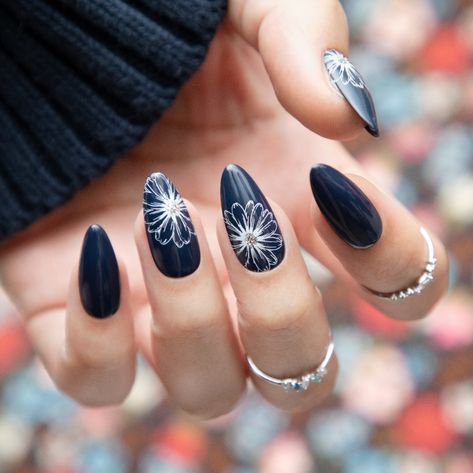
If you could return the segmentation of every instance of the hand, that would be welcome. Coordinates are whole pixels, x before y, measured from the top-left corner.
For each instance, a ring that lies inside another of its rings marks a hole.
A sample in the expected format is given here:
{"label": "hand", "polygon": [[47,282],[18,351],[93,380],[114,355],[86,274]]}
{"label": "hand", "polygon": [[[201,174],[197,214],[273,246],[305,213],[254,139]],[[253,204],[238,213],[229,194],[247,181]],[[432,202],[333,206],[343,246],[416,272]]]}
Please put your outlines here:
{"label": "hand", "polygon": [[[136,350],[140,350],[153,365],[173,400],[188,412],[207,418],[229,412],[245,391],[247,371],[243,353],[247,353],[262,370],[276,377],[294,376],[315,368],[321,361],[331,337],[320,294],[309,278],[298,249],[300,244],[372,304],[395,319],[411,320],[423,317],[444,292],[447,284],[447,258],[441,243],[433,237],[438,261],[434,280],[421,295],[397,302],[383,300],[362,289],[362,285],[381,292],[391,292],[411,284],[424,269],[426,252],[418,221],[401,205],[370,182],[358,164],[338,143],[319,137],[348,138],[361,131],[365,124],[329,83],[321,58],[328,46],[347,51],[347,29],[342,10],[336,1],[317,2],[259,1],[231,0],[229,17],[212,46],[204,66],[184,88],[172,108],[135,149],[70,201],[5,243],[0,247],[0,273],[3,284],[23,316],[34,346],[57,386],[83,404],[95,406],[122,402],[133,384]],[[278,266],[261,274],[247,270],[238,261],[226,235],[218,203],[220,174],[228,163],[238,163],[250,173],[268,198],[285,244],[285,256]],[[187,200],[200,245],[201,262],[197,271],[184,279],[166,278],[153,263],[140,210],[144,180],[153,171],[166,173]],[[355,249],[341,239],[315,204],[309,185],[309,169],[318,162],[327,162],[355,182],[376,208],[384,225],[380,240],[369,249]],[[81,306],[78,283],[78,265],[81,241],[88,226],[97,222],[106,229],[119,260],[121,287],[120,307],[114,316],[100,320],[89,316]],[[254,384],[270,402],[286,410],[308,409],[328,396],[336,376],[336,358],[331,359],[325,379],[302,393],[287,392],[254,377]]]}

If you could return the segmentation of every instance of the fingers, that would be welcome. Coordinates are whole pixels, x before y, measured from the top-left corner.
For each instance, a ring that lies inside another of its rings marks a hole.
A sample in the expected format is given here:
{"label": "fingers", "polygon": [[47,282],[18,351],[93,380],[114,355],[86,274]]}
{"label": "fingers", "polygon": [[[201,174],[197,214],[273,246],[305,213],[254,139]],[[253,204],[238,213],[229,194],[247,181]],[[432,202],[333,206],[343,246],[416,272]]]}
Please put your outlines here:
{"label": "fingers", "polygon": [[54,382],[67,394],[84,405],[95,406],[114,404],[122,402],[128,393],[134,381],[135,367],[135,346],[129,299],[128,283],[125,271],[118,266],[112,246],[104,230],[94,224],[86,233],[81,254],[80,268],[76,266],[71,278],[66,316],[63,308],[52,309],[32,316],[27,320],[27,326],[30,337]]}
{"label": "fingers", "polygon": [[[150,176],[145,184],[144,213],[136,217],[135,236],[151,309],[152,318],[144,316],[144,320],[151,323],[151,337],[144,343],[147,356],[151,360],[170,396],[181,408],[192,414],[205,418],[215,417],[230,411],[246,389],[246,377],[240,351],[200,221],[192,206],[186,205],[171,182],[162,174],[157,173]],[[149,332],[149,325],[141,331],[144,338]]]}
{"label": "fingers", "polygon": [[[313,206],[313,215],[315,227],[326,246],[336,257],[343,267],[344,277],[371,303],[388,315],[399,319],[410,320],[424,316],[440,297],[446,289],[448,281],[448,262],[444,248],[435,236],[431,235],[436,262],[433,278],[419,295],[414,295],[404,300],[391,301],[377,296],[371,292],[388,294],[409,288],[413,289],[418,286],[418,279],[426,269],[428,257],[428,242],[421,232],[421,224],[403,206],[392,197],[387,195],[366,179],[356,174],[344,174],[327,165],[318,165],[311,169],[311,184],[314,197],[317,204]],[[311,246],[315,253],[320,253],[322,247],[314,239]]]}
{"label": "fingers", "polygon": [[[280,379],[297,377],[313,372],[323,360],[330,342],[330,332],[320,295],[309,277],[300,253],[298,244],[290,224],[284,213],[276,206],[271,207],[252,179],[242,169],[233,165],[227,167],[222,178],[221,196],[225,222],[220,221],[218,228],[219,241],[238,304],[240,336],[245,351],[257,367],[269,376]],[[289,410],[306,410],[322,400],[331,392],[336,375],[336,362],[334,356],[329,362],[327,375],[319,382],[311,382],[305,390],[286,389],[271,384],[252,373],[253,383],[265,397],[276,406]]]}
{"label": "fingers", "polygon": [[310,0],[300,0],[296,3],[288,0],[231,0],[229,4],[229,18],[236,30],[251,44],[259,50],[279,100],[285,108],[308,128],[326,137],[334,139],[347,139],[356,135],[365,127],[369,133],[376,137],[379,133],[375,109],[370,93],[359,73],[345,58],[348,51],[348,27],[343,9],[337,0],[318,2]]}

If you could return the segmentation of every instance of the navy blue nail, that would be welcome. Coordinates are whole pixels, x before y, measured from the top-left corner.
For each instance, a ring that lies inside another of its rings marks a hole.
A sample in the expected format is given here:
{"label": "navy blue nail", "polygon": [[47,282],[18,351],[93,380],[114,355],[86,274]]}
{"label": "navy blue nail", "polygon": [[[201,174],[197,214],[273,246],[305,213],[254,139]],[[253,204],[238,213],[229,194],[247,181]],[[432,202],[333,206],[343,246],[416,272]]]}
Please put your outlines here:
{"label": "navy blue nail", "polygon": [[335,169],[325,164],[318,164],[311,169],[310,176],[311,187],[315,199],[322,213],[335,232],[341,239],[354,248],[359,249],[365,249],[374,245],[382,235],[382,221],[375,207],[361,189],[344,175]]}
{"label": "navy blue nail", "polygon": [[197,237],[188,211],[182,198],[172,182],[163,173],[154,173],[147,178],[144,189],[144,199],[143,204],[145,225],[148,241],[154,262],[160,271],[166,276],[175,278],[187,276],[195,271],[200,263],[200,251]]}
{"label": "navy blue nail", "polygon": [[372,136],[379,137],[379,132],[376,111],[372,97],[361,75],[344,55],[335,49],[329,49],[324,54],[324,62],[333,84],[344,97],[355,111],[366,124],[366,129]]}
{"label": "navy blue nail", "polygon": [[84,308],[87,313],[96,318],[106,318],[112,315],[118,310],[120,302],[120,288],[119,271],[117,262],[113,248],[107,235],[103,228],[98,225],[93,225],[88,228],[84,238],[80,260],[79,275],[79,289],[81,301]]}
{"label": "navy blue nail", "polygon": [[280,264],[284,257],[285,251],[284,242],[276,219],[269,204],[263,194],[249,174],[239,166],[233,164],[226,167],[223,173],[221,181],[221,203],[224,220],[229,238],[233,249],[240,262],[249,270],[259,272],[270,270]]}

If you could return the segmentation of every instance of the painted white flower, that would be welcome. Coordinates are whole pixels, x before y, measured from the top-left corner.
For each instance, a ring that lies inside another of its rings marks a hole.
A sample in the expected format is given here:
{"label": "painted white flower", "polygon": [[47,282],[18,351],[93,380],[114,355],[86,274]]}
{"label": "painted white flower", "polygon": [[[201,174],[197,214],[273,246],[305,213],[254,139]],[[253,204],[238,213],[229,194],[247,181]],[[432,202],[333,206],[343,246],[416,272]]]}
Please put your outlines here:
{"label": "painted white flower", "polygon": [[283,241],[278,229],[278,225],[271,212],[260,203],[255,204],[251,199],[244,207],[238,203],[233,204],[230,211],[224,210],[224,218],[231,244],[237,256],[244,255],[244,263],[245,267],[256,268],[257,271],[265,271],[278,264],[279,260],[274,252],[280,249],[283,245]]}
{"label": "painted white flower", "polygon": [[346,85],[350,84],[355,87],[362,89],[365,87],[364,81],[359,73],[351,63],[343,54],[336,50],[331,49],[324,52],[324,60],[328,71],[334,83],[340,82],[341,84]]}
{"label": "painted white flower", "polygon": [[145,184],[144,193],[144,204],[143,202],[145,224],[149,233],[153,233],[156,240],[162,244],[165,245],[172,241],[176,246],[180,248],[190,243],[192,235],[195,234],[192,223],[184,202],[173,183],[160,173],[156,173],[149,176]]}

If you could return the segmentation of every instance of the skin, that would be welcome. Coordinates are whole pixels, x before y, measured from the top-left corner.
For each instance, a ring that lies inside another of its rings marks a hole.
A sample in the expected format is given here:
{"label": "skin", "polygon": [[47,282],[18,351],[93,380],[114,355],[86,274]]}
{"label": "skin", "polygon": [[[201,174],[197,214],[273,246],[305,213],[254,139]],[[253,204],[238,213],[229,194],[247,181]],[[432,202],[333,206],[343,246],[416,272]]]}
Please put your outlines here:
{"label": "skin", "polygon": [[[329,46],[347,52],[347,29],[344,15],[337,1],[317,2],[301,0],[296,9],[290,1],[231,0],[227,19],[212,45],[204,65],[180,93],[174,105],[134,149],[70,201],[0,245],[0,275],[2,283],[20,311],[35,348],[57,386],[83,404],[94,406],[121,403],[133,385],[136,350],[143,351],[178,407],[205,419],[228,413],[245,392],[248,373],[243,353],[248,353],[262,370],[276,377],[294,376],[313,370],[323,358],[331,336],[321,296],[309,278],[298,248],[302,245],[361,296],[393,318],[412,320],[424,316],[447,289],[447,259],[442,244],[434,237],[438,263],[434,281],[420,296],[396,303],[383,301],[360,289],[362,284],[379,291],[394,291],[412,283],[424,269],[425,244],[419,233],[419,222],[393,198],[375,186],[339,143],[327,139],[347,139],[363,131],[363,123],[330,85],[320,57]],[[243,268],[234,255],[225,232],[219,207],[219,182],[222,169],[229,163],[238,163],[250,173],[270,200],[285,241],[286,255],[280,266],[266,273],[251,273]],[[153,171],[161,171],[173,180],[188,204],[201,247],[202,262],[196,273],[178,280],[164,277],[152,262],[140,209],[144,180]],[[324,161],[350,176],[371,199],[383,219],[384,232],[380,241],[369,250],[354,250],[336,237],[312,200],[308,178],[310,167]],[[97,222],[107,230],[119,260],[122,292],[120,310],[105,321],[91,318],[81,308],[77,282],[77,268],[82,238],[88,226]],[[255,387],[274,405],[290,411],[305,410],[322,401],[332,390],[338,365],[333,357],[325,380],[302,393],[287,392],[254,378]]]}

